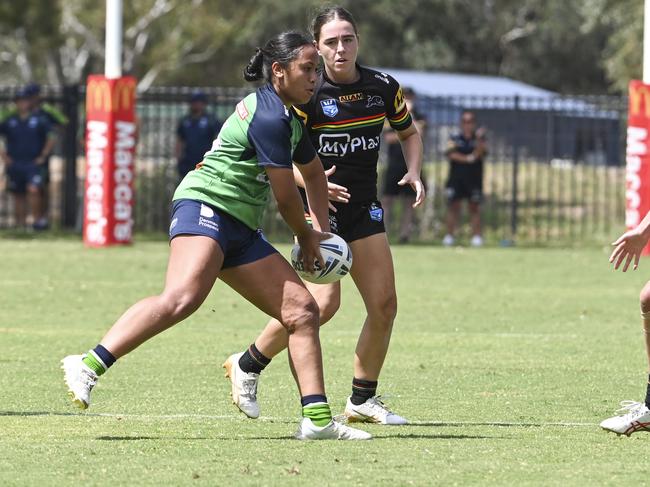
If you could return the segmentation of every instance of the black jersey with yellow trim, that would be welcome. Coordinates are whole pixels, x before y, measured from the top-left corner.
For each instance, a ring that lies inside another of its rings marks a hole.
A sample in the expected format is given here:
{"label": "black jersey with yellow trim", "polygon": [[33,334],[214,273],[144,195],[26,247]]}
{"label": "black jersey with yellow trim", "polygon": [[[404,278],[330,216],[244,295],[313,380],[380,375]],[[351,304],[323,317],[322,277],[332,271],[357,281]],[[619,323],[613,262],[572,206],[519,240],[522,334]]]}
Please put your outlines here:
{"label": "black jersey with yellow trim", "polygon": [[313,145],[316,149],[326,170],[336,164],[336,172],[328,178],[332,182],[347,187],[351,195],[350,202],[358,203],[377,200],[377,164],[382,129],[386,120],[395,130],[404,130],[411,126],[412,119],[405,102],[400,84],[388,74],[357,65],[360,75],[359,81],[348,84],[338,84],[329,79],[324,72],[320,74],[313,96],[307,104],[296,107],[296,112],[303,120],[307,128]]}

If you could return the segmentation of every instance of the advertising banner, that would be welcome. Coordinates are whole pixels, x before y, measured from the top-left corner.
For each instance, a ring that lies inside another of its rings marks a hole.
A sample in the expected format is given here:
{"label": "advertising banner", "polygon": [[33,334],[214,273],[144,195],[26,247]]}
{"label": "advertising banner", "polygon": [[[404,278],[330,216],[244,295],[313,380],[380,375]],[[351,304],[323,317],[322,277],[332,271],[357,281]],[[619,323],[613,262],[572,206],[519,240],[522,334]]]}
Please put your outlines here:
{"label": "advertising banner", "polygon": [[84,199],[84,220],[83,239],[86,246],[101,247],[119,244],[128,244],[132,242],[134,192],[134,162],[136,142],[135,101],[136,80],[132,77],[124,77],[109,79],[102,75],[90,75],[87,80],[86,103],[86,177]]}

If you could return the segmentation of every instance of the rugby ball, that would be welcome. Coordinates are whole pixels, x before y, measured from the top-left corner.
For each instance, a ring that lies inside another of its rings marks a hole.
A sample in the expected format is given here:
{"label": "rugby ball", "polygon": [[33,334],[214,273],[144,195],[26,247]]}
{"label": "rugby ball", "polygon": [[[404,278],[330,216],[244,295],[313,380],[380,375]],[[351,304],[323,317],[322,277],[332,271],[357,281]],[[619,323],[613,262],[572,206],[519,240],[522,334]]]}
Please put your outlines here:
{"label": "rugby ball", "polygon": [[291,264],[301,278],[309,282],[319,284],[326,284],[336,282],[348,274],[352,264],[352,253],[347,243],[340,236],[330,233],[330,237],[320,242],[320,251],[325,263],[324,269],[316,260],[314,272],[306,272],[303,267],[302,261],[299,257],[301,247],[297,244],[294,245],[291,252]]}

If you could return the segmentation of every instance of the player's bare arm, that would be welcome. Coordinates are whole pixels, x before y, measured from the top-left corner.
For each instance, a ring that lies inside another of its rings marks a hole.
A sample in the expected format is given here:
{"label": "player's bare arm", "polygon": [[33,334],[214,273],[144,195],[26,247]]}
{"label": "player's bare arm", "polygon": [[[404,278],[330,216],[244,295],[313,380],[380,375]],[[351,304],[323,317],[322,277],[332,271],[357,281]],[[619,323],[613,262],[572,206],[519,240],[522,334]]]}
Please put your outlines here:
{"label": "player's bare arm", "polygon": [[416,125],[412,124],[406,129],[397,132],[402,148],[407,167],[407,172],[402,179],[398,183],[400,186],[409,184],[416,193],[415,201],[412,207],[417,207],[423,203],[425,196],[425,189],[420,177],[422,167],[423,151],[423,144]]}

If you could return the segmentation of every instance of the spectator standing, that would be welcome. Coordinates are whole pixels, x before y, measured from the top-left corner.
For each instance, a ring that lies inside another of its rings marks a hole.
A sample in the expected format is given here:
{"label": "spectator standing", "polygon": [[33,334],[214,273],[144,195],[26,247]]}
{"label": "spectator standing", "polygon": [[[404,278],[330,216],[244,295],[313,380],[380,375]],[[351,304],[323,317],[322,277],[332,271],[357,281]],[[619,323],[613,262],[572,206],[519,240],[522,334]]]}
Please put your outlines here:
{"label": "spectator standing", "polygon": [[472,234],[471,245],[477,247],[483,245],[481,226],[480,206],[483,199],[483,173],[484,159],[487,154],[487,148],[484,128],[476,129],[476,118],[473,112],[466,110],[461,115],[461,131],[450,138],[446,152],[450,165],[449,176],[446,185],[448,208],[446,221],[447,233],[443,239],[443,245],[450,246],[455,243],[455,234],[459,222],[462,200],[467,200]]}
{"label": "spectator standing", "polygon": [[[387,228],[391,226],[390,220],[393,216],[396,203],[401,200],[402,214],[399,229],[399,243],[407,243],[410,238],[413,228],[415,198],[416,194],[412,187],[403,180],[407,171],[407,167],[397,132],[393,130],[387,130],[384,135],[384,139],[387,144],[387,166],[384,179],[383,193],[384,221]],[[426,125],[424,118],[419,114],[415,105],[415,92],[410,87],[403,87],[403,93],[406,105],[420,134],[424,132]]]}
{"label": "spectator standing", "polygon": [[[32,113],[44,118],[48,121],[52,128],[52,134],[56,137],[60,136],[63,129],[68,123],[68,118],[56,107],[48,103],[44,103],[41,94],[41,88],[39,84],[32,83],[26,86],[25,91],[30,100]],[[40,187],[41,199],[41,218],[33,223],[36,229],[43,230],[49,228],[49,195],[50,173],[50,157],[48,156],[41,168],[41,174],[43,179],[43,183]]]}
{"label": "spectator standing", "polygon": [[178,162],[178,172],[181,179],[199,163],[203,160],[204,154],[210,150],[213,142],[221,128],[223,124],[207,111],[207,95],[201,91],[195,91],[189,97],[189,113],[182,117],[178,124],[175,154]]}
{"label": "spectator standing", "polygon": [[14,197],[14,207],[15,225],[20,228],[26,226],[28,212],[35,229],[39,229],[38,223],[43,218],[40,188],[43,184],[42,168],[51,153],[55,143],[55,139],[52,135],[51,126],[47,119],[32,112],[30,98],[27,91],[23,88],[15,94],[15,112],[10,113],[0,124],[0,135],[5,136],[6,150],[0,150],[0,156],[5,164],[8,178],[8,188]]}

